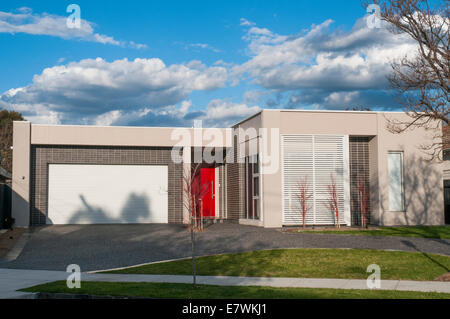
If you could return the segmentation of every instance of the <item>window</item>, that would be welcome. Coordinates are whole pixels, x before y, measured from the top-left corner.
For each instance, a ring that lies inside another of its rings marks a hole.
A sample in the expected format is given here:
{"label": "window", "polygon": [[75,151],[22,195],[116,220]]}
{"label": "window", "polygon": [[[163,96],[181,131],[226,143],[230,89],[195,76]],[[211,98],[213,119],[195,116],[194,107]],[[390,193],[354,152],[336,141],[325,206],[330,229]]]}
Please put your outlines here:
{"label": "window", "polygon": [[404,211],[404,188],[403,181],[404,183],[403,174],[403,152],[388,152],[388,161],[389,183],[389,211]]}
{"label": "window", "polygon": [[259,207],[260,199],[259,201],[260,187],[259,162],[259,158],[257,154],[253,156],[246,157],[245,163],[246,171],[245,177],[246,193],[246,197],[245,209],[246,207],[245,218],[248,219],[260,219],[260,211]]}

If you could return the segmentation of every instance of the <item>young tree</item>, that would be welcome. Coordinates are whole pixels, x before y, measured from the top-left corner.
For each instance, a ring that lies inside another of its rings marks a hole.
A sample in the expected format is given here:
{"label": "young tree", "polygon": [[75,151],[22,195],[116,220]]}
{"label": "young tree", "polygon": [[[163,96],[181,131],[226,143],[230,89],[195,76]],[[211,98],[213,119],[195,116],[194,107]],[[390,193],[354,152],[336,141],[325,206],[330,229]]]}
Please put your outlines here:
{"label": "young tree", "polygon": [[327,188],[328,188],[328,202],[327,200],[328,207],[334,214],[335,215],[335,219],[336,227],[340,229],[339,212],[339,199],[337,185],[333,174],[331,174],[330,177],[330,183]]}
{"label": "young tree", "polygon": [[295,195],[296,198],[302,215],[302,228],[305,229],[305,219],[306,215],[311,208],[309,201],[310,200],[312,196],[312,192],[310,190],[310,185],[309,185],[307,177],[305,176],[298,181],[297,186],[297,192]]}
{"label": "young tree", "polygon": [[[417,45],[417,51],[391,63],[392,72],[388,77],[390,85],[399,95],[399,101],[403,106],[408,119],[404,121],[392,119],[388,119],[387,130],[398,134],[410,129],[421,127],[436,132],[432,141],[420,147],[433,159],[442,159],[442,133],[439,129],[440,125],[449,125],[450,104],[449,99],[449,75],[450,63],[449,36],[450,8],[448,1],[406,0],[382,0],[374,2],[380,6],[380,16],[382,20],[386,21],[390,31],[396,34],[408,34]],[[365,5],[369,4],[368,0]]]}
{"label": "young tree", "polygon": [[0,165],[5,169],[10,172],[12,172],[12,152],[11,145],[12,147],[13,129],[13,121],[23,121],[24,119],[20,113],[14,111],[2,110],[0,112],[0,156],[1,160]]}
{"label": "young tree", "polygon": [[369,194],[368,189],[366,183],[363,179],[359,179],[358,181],[359,197],[359,202],[361,213],[361,224],[362,228],[366,228],[367,226],[367,219],[369,204]]}
{"label": "young tree", "polygon": [[[191,234],[192,267],[193,279],[193,285],[196,286],[196,271],[195,248],[195,232],[199,230],[203,226],[198,224],[197,212],[197,208],[200,200],[201,200],[208,190],[209,184],[202,184],[198,182],[197,175],[200,171],[201,167],[201,164],[195,164],[193,165],[186,165],[183,170],[183,176],[182,180],[183,188],[183,205],[185,209],[188,213],[190,234]],[[204,221],[199,221],[202,223]]]}

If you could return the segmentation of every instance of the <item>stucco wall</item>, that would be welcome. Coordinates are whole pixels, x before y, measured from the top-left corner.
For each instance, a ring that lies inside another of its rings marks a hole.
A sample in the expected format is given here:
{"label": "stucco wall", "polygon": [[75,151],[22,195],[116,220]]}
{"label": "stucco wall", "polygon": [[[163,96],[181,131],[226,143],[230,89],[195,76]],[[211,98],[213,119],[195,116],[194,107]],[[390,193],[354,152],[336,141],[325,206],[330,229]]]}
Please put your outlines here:
{"label": "stucco wall", "polygon": [[[378,137],[377,142],[378,180],[379,200],[378,220],[381,225],[438,225],[444,223],[444,207],[442,186],[443,172],[443,167],[441,163],[427,161],[427,156],[420,148],[420,146],[430,142],[434,133],[423,129],[413,129],[401,134],[393,134],[386,130],[387,119],[395,117],[399,119],[407,120],[406,115],[401,113],[389,114],[380,113],[378,116]],[[389,151],[402,151],[404,159],[404,176],[405,212],[389,212],[388,154]]]}
{"label": "stucco wall", "polygon": [[223,138],[211,140],[206,135],[204,129],[200,134],[200,139],[195,139],[194,132],[201,129],[195,130],[191,128],[175,128],[153,127],[115,127],[64,125],[38,125],[32,124],[31,144],[48,145],[66,145],[107,146],[122,146],[169,147],[177,145],[180,141],[179,134],[186,134],[191,142],[191,146],[232,147],[231,133],[231,129],[215,128],[205,128],[209,134],[216,134]]}
{"label": "stucco wall", "polygon": [[231,220],[238,220],[242,217],[244,213],[243,206],[243,177],[244,165],[238,162],[238,136],[235,136],[234,140],[235,140],[232,160],[226,164],[226,178],[227,176],[226,187],[227,193],[226,197],[227,203],[226,201],[227,218]]}
{"label": "stucco wall", "polygon": [[29,200],[30,196],[29,192],[30,174],[30,149],[31,127],[30,122],[20,121],[13,122],[13,144],[12,189],[12,217],[15,218],[15,226],[20,227],[28,227],[30,224],[29,216],[30,209]]}

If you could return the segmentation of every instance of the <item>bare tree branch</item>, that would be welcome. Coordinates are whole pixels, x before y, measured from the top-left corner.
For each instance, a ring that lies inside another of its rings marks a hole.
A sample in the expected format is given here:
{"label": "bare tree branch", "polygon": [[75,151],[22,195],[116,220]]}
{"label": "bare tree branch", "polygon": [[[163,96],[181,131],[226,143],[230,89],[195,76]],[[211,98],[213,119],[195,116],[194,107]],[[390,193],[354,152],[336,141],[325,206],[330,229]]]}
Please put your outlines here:
{"label": "bare tree branch", "polygon": [[[407,34],[417,43],[417,51],[391,63],[392,71],[388,78],[389,84],[397,93],[399,102],[404,108],[409,120],[404,121],[392,119],[388,119],[387,129],[392,133],[399,134],[409,129],[422,128],[435,131],[441,127],[449,125],[449,72],[450,68],[449,33],[450,9],[447,1],[407,0],[375,0],[374,3],[380,6],[381,19],[387,22],[390,31],[396,34]],[[442,159],[443,149],[443,133],[439,130],[439,134],[435,135],[430,143],[421,147],[432,159]],[[364,0],[363,5],[367,6],[370,2]]]}

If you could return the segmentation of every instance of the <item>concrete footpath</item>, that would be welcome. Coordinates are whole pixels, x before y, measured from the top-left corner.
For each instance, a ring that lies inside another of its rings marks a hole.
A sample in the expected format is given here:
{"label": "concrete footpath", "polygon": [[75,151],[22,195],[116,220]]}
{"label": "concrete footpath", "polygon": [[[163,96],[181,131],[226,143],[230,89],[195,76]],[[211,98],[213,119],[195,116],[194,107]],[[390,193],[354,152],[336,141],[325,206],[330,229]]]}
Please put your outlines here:
{"label": "concrete footpath", "polygon": [[[314,288],[355,289],[369,289],[366,284],[366,280],[346,279],[285,278],[261,277],[232,277],[210,276],[198,276],[197,279],[198,284],[203,284],[227,286],[260,286],[283,287]],[[19,289],[57,280],[66,280],[69,273],[58,271],[26,270],[8,269],[0,269],[0,298],[31,298],[33,294],[29,294],[16,291]],[[109,274],[90,273],[82,273],[81,277],[81,281],[123,282],[153,282],[176,283],[192,283],[192,276],[164,275]],[[450,293],[450,282],[418,281],[392,280],[382,280],[380,290],[412,291],[427,292]]]}

